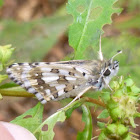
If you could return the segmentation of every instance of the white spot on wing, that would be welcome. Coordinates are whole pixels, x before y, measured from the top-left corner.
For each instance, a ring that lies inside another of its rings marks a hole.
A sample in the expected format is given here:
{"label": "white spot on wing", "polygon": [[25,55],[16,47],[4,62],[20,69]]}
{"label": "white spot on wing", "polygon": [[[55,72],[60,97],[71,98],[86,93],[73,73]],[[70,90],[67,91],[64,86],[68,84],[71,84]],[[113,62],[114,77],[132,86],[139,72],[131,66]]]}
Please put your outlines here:
{"label": "white spot on wing", "polygon": [[64,90],[61,90],[58,92],[58,96],[60,96],[64,94]]}
{"label": "white spot on wing", "polygon": [[53,69],[51,68],[41,67],[41,71],[44,72],[49,72]]}
{"label": "white spot on wing", "polygon": [[35,94],[35,95],[39,101],[40,100],[42,99],[42,95],[39,93]]}
{"label": "white spot on wing", "polygon": [[49,84],[50,87],[55,87],[56,86],[55,82],[54,84]]}
{"label": "white spot on wing", "polygon": [[29,66],[29,63],[28,62],[24,62],[23,65],[25,66]]}
{"label": "white spot on wing", "polygon": [[51,94],[49,89],[48,89],[44,91],[48,94],[46,95],[50,95]]}
{"label": "white spot on wing", "polygon": [[58,75],[55,73],[50,73],[52,72],[48,73],[46,72],[45,74],[45,72],[41,74],[44,76],[51,76]]}
{"label": "white spot on wing", "polygon": [[88,74],[90,73],[86,70],[80,67],[75,67],[75,69],[81,73],[83,73],[83,72]]}
{"label": "white spot on wing", "polygon": [[31,67],[29,66],[24,66],[26,67],[22,67],[22,69],[23,71],[27,71],[31,70]]}
{"label": "white spot on wing", "polygon": [[30,93],[35,93],[37,91],[33,88],[29,88],[28,91]]}
{"label": "white spot on wing", "polygon": [[65,77],[67,81],[68,80],[76,80],[76,78],[74,77]]}
{"label": "white spot on wing", "polygon": [[36,76],[38,76],[37,72],[35,75]]}
{"label": "white spot on wing", "polygon": [[79,77],[79,75],[75,73],[75,75],[74,73],[75,77]]}
{"label": "white spot on wing", "polygon": [[24,81],[24,86],[27,87],[31,86],[30,82],[28,81]]}
{"label": "white spot on wing", "polygon": [[43,65],[43,66],[47,64],[44,62],[39,62],[39,65]]}
{"label": "white spot on wing", "polygon": [[9,76],[10,78],[14,77],[11,73]]}
{"label": "white spot on wing", "polygon": [[12,73],[11,72],[10,68],[7,68],[6,72],[8,73]]}
{"label": "white spot on wing", "polygon": [[22,73],[21,78],[21,79],[25,79],[27,75],[26,73]]}
{"label": "white spot on wing", "polygon": [[20,70],[20,68],[18,67],[15,69]]}
{"label": "white spot on wing", "polygon": [[66,70],[59,69],[59,73],[63,75],[68,75],[70,73]]}
{"label": "white spot on wing", "polygon": [[43,104],[46,104],[47,102],[48,101],[44,100],[40,102]]}
{"label": "white spot on wing", "polygon": [[17,80],[16,84],[20,84],[22,82]]}
{"label": "white spot on wing", "polygon": [[12,67],[16,66],[20,66],[16,63],[12,64]]}
{"label": "white spot on wing", "polygon": [[61,85],[55,87],[58,91],[66,87],[66,85],[65,84],[61,84]]}
{"label": "white spot on wing", "polygon": [[89,75],[85,74],[85,76],[84,76],[87,80],[89,77]]}
{"label": "white spot on wing", "polygon": [[24,88],[25,87],[23,83],[22,85],[20,86]]}
{"label": "white spot on wing", "polygon": [[54,97],[52,94],[50,97],[53,101]]}
{"label": "white spot on wing", "polygon": [[48,77],[42,77],[42,80],[46,81],[44,82],[46,83],[54,81],[59,79],[59,77],[57,76],[52,76]]}

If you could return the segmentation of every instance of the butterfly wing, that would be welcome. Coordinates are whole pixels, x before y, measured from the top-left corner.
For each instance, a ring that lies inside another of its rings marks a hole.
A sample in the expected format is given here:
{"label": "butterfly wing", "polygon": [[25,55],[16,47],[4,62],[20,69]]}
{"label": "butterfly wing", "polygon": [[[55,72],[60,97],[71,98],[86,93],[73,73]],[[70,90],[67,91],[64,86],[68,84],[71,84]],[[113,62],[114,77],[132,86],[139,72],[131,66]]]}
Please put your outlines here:
{"label": "butterfly wing", "polygon": [[90,76],[91,76],[92,72],[92,68],[86,66],[92,62],[90,61],[84,61],[80,60],[78,61],[67,61],[57,62],[47,63],[43,62],[35,63],[16,63],[11,65],[7,70],[7,72],[10,78],[16,83],[20,85],[24,88],[29,92],[35,94],[38,99],[43,103],[46,103],[46,101],[55,100],[59,100],[67,97],[76,96],[80,93],[92,86],[88,85],[87,86],[87,81]]}

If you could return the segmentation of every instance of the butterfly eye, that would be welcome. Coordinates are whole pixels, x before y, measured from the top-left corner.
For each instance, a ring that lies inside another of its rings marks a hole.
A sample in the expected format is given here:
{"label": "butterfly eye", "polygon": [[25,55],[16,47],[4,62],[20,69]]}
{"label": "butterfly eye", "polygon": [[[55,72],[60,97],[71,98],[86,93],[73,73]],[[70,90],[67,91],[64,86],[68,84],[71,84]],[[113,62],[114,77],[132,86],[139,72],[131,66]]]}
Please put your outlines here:
{"label": "butterfly eye", "polygon": [[109,76],[111,72],[110,71],[108,68],[104,73],[103,75],[105,76]]}

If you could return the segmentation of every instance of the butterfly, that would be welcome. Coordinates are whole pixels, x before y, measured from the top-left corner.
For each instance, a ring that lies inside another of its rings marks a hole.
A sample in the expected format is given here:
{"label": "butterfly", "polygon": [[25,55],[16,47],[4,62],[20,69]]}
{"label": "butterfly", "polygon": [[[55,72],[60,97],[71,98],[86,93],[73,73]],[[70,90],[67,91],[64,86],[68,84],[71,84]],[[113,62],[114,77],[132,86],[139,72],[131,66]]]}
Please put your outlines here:
{"label": "butterfly", "polygon": [[112,77],[114,77],[117,73],[119,69],[119,62],[113,60],[115,56],[121,53],[123,51],[118,51],[118,53],[108,60],[104,60],[103,57],[101,49],[101,40],[100,38],[99,53],[99,59],[97,60],[77,60],[67,61],[53,62],[49,62],[19,63],[15,63],[11,65],[7,68],[7,73],[9,76],[9,78],[17,84],[24,88],[30,93],[34,94],[41,103],[44,104],[51,100],[57,101],[66,98],[71,97],[75,97],[67,106],[74,102],[76,100],[80,98],[84,93],[90,89],[97,90],[101,90],[105,87],[109,87],[109,83]]}

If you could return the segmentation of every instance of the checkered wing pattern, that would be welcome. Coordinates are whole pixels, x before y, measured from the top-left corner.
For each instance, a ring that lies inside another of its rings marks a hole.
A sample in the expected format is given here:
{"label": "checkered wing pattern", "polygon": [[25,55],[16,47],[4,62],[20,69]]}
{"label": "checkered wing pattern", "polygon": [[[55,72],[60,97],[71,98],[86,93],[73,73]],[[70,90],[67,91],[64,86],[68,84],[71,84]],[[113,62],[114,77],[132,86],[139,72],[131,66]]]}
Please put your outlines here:
{"label": "checkered wing pattern", "polygon": [[18,84],[24,88],[30,93],[36,94],[35,95],[42,104],[44,104],[48,101],[53,100],[60,100],[67,97],[77,96],[80,93],[85,91],[85,90],[90,88],[90,85],[87,84],[88,79],[91,75],[92,71],[87,67],[86,67],[89,62],[87,60],[87,62],[80,60],[82,61],[73,61],[55,62],[49,63],[45,62],[33,63],[15,63],[11,65],[7,68],[7,72],[11,80]]}

